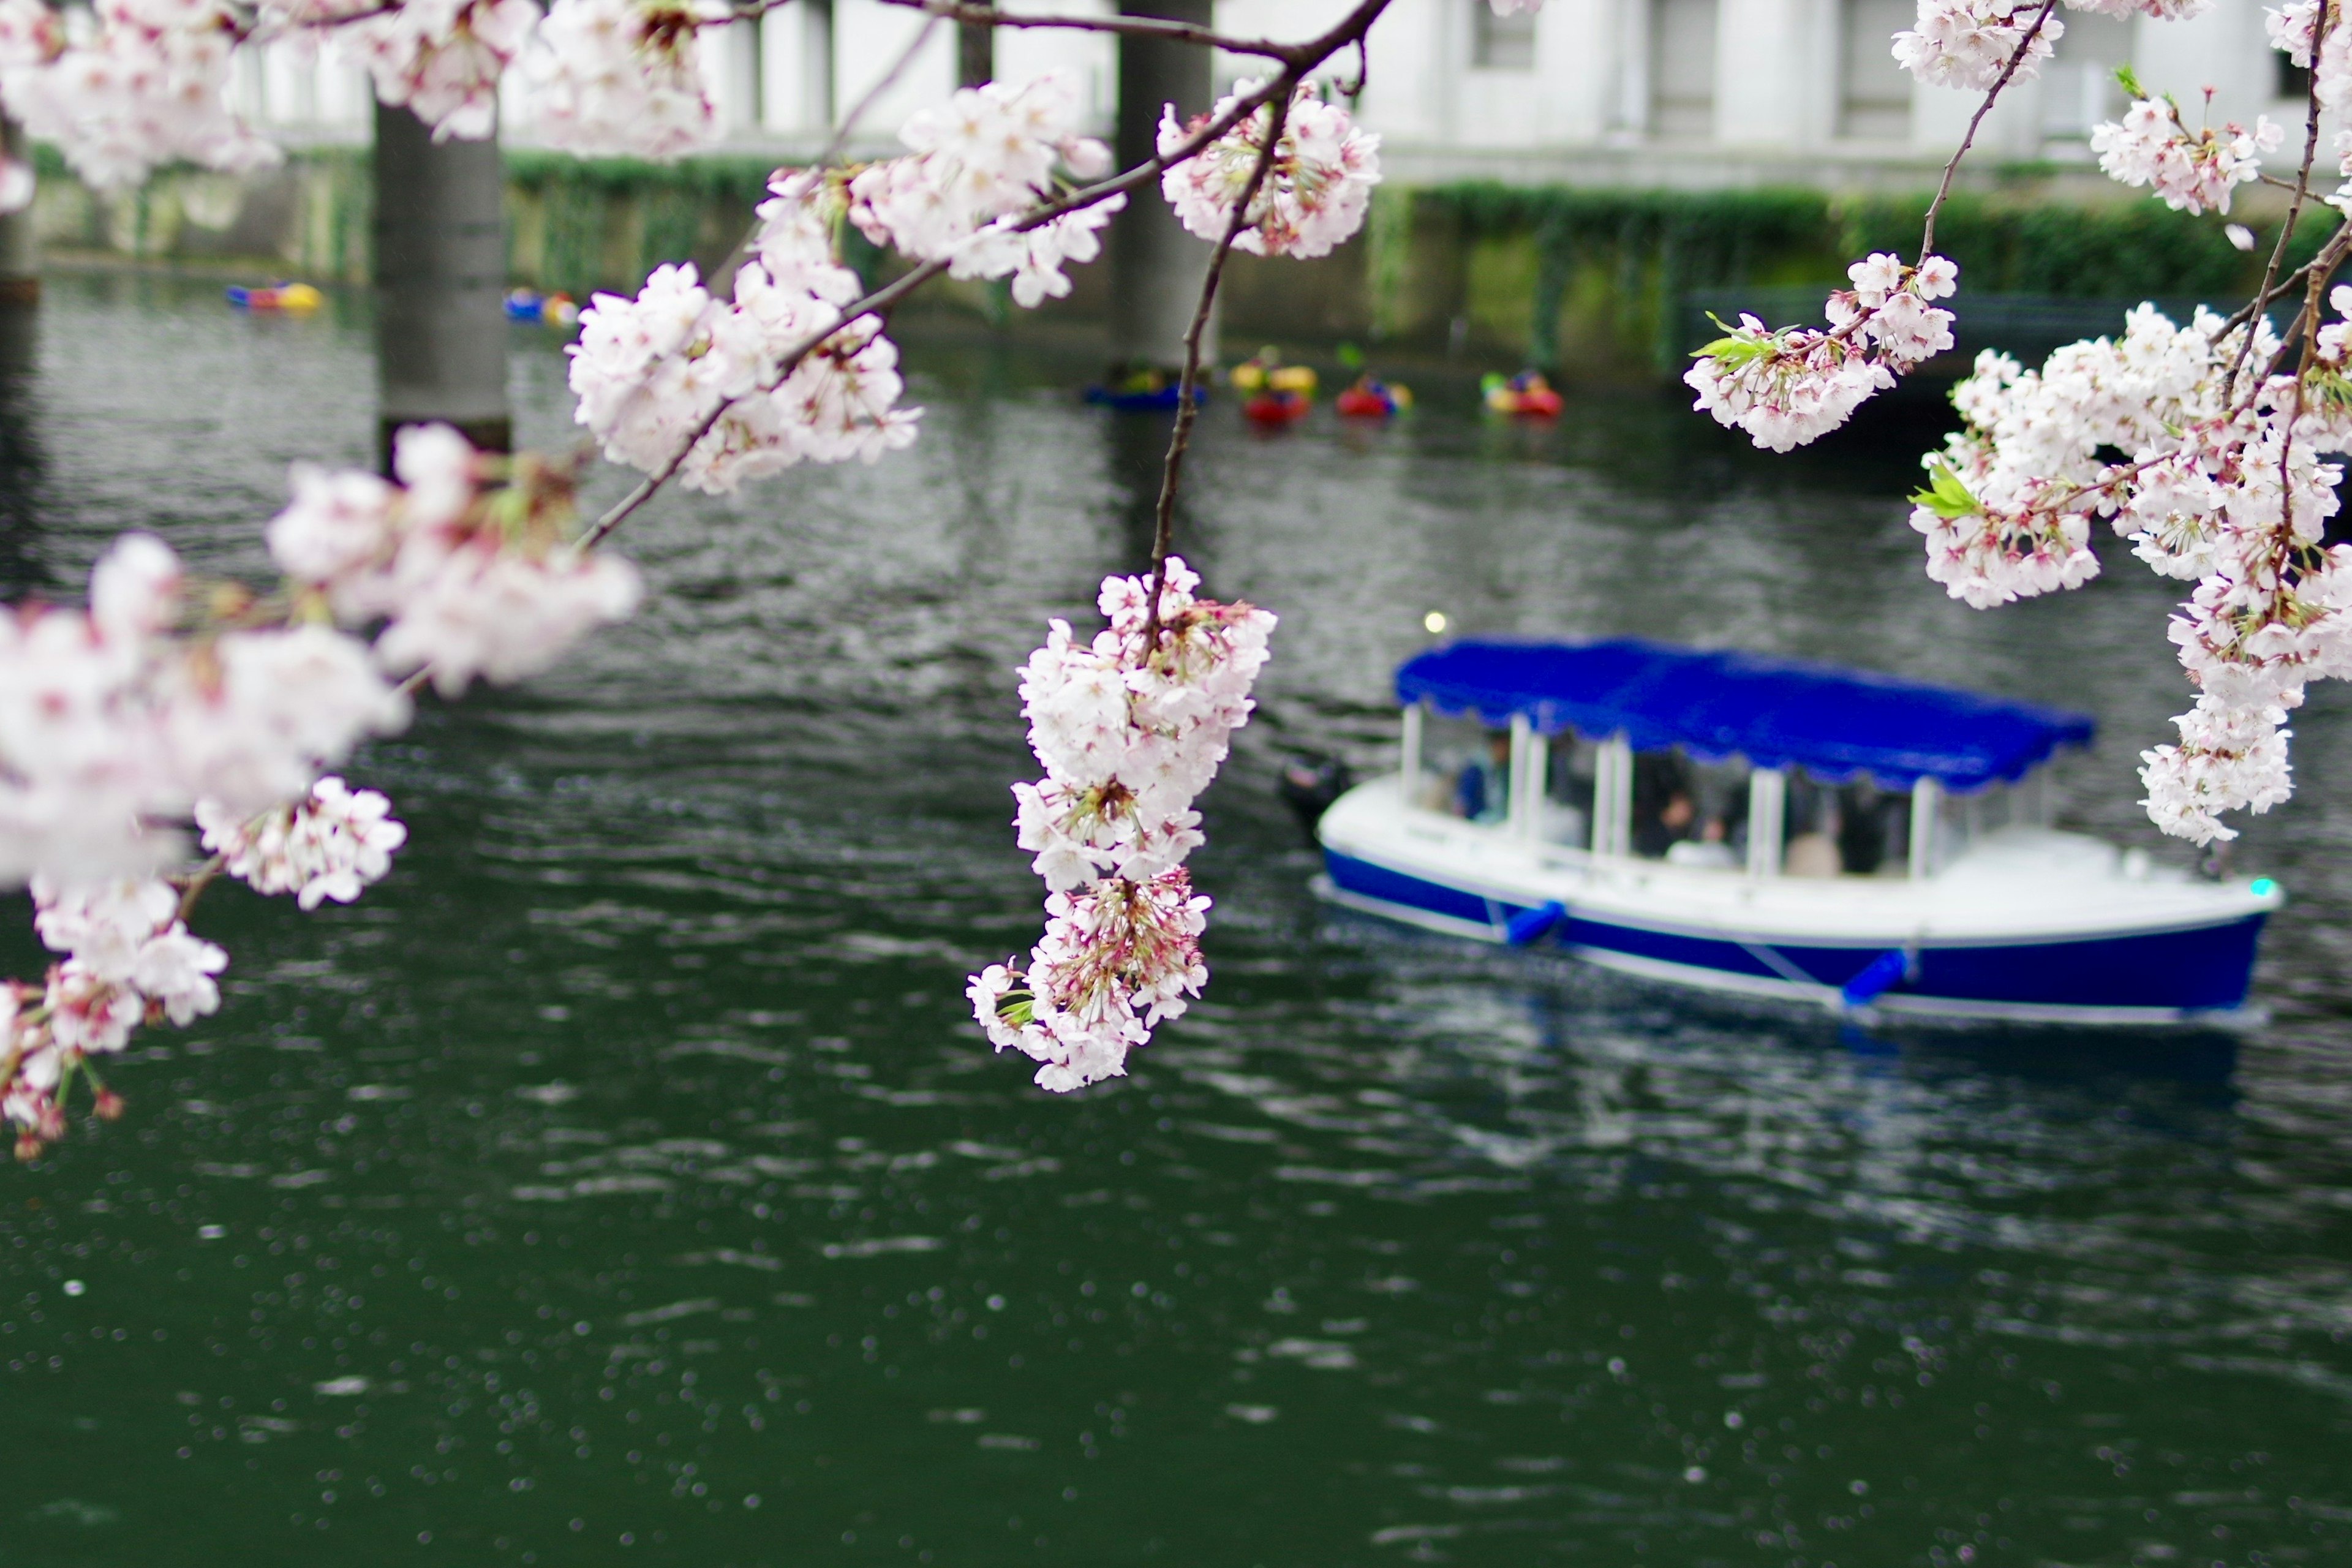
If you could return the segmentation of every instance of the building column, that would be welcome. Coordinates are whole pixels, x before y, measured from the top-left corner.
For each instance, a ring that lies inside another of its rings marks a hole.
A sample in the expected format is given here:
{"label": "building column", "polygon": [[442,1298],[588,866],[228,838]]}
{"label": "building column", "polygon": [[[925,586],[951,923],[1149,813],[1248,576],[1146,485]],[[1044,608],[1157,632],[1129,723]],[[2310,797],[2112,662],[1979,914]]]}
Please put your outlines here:
{"label": "building column", "polygon": [[[1113,223],[1110,243],[1110,326],[1114,361],[1123,368],[1174,370],[1183,363],[1183,340],[1197,305],[1213,245],[1186,232],[1154,181],[1133,193]],[[1196,46],[1123,36],[1118,41],[1118,97],[1115,154],[1122,169],[1153,157],[1163,104],[1173,103],[1181,119],[1208,110],[1214,100],[1210,51]],[[1206,26],[1213,21],[1212,0],[1121,0],[1122,14],[1158,16]],[[1213,315],[1202,344],[1204,363],[1216,359],[1216,321]]]}
{"label": "building column", "polygon": [[[0,305],[36,302],[40,289],[34,208],[28,205],[24,210],[0,216]],[[0,142],[9,161],[30,165],[32,153],[29,140],[22,125],[13,119],[0,120]]]}
{"label": "building column", "polygon": [[504,451],[511,447],[511,422],[507,398],[507,328],[503,306],[506,271],[502,163],[496,139],[433,141],[430,130],[408,110],[378,103],[375,108],[373,271],[376,292],[381,454],[388,459],[394,432],[402,426],[437,421],[453,425],[478,447]]}

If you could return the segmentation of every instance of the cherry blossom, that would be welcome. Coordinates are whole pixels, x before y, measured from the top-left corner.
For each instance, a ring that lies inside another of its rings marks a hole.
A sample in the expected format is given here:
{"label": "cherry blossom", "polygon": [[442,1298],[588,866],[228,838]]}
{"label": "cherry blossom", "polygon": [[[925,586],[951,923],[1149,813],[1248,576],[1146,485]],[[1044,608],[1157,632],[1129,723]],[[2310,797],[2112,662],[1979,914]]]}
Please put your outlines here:
{"label": "cherry blossom", "polygon": [[2012,80],[2031,79],[2052,54],[2065,27],[2054,13],[2033,26],[2043,6],[2034,0],[2014,5],[2006,0],[1919,0],[1916,28],[1895,34],[1892,51],[1896,62],[1925,84],[1981,92],[1992,88],[2017,58]]}
{"label": "cherry blossom", "polygon": [[0,19],[0,97],[34,138],[57,143],[80,177],[100,190],[134,186],[157,166],[179,159],[236,171],[278,162],[278,149],[252,132],[231,110],[227,97],[237,18],[217,0],[108,0],[90,10],[68,10],[60,23],[33,17],[36,0],[16,0]]}
{"label": "cherry blossom", "polygon": [[970,992],[978,1019],[999,1049],[1018,1048],[1041,1063],[1036,1083],[1062,1091],[1123,1073],[1127,1050],[1146,1041],[1160,1020],[1179,1016],[1207,979],[1197,945],[1210,901],[1193,894],[1181,861],[1202,840],[1192,802],[1209,784],[1254,705],[1247,694],[1264,663],[1275,617],[1262,610],[1196,598],[1197,575],[1173,555],[1165,563],[1156,629],[1143,579],[1106,578],[1097,603],[1109,626],[1084,643],[1059,619],[1023,670],[1021,695],[1045,780],[1014,785],[1018,841],[1048,887],[1046,931],[1024,966],[1012,960],[973,976]]}
{"label": "cherry blossom", "polygon": [[2126,185],[2154,187],[2154,194],[2173,209],[2196,214],[2208,210],[2228,213],[2234,188],[2260,178],[2260,154],[2276,151],[2284,137],[2280,126],[2262,116],[2252,132],[2230,123],[2218,132],[2207,127],[2193,134],[2188,132],[2176,107],[2168,101],[2142,99],[2134,102],[2120,122],[2107,121],[2094,129],[2089,142],[2105,174]]}
{"label": "cherry blossom", "polygon": [[1957,268],[1946,258],[1930,256],[1912,268],[1892,255],[1880,252],[1849,268],[1854,289],[1832,291],[1824,306],[1831,329],[1771,329],[1749,313],[1699,352],[1683,380],[1698,395],[1694,406],[1727,426],[1744,429],[1758,447],[1781,452],[1810,442],[1843,424],[1861,403],[1930,356],[1952,346],[1952,313],[1931,304],[1957,289]]}
{"label": "cherry blossom", "polygon": [[2319,19],[2320,0],[2290,0],[2289,4],[2264,12],[2266,33],[2272,46],[2284,53],[2294,65],[2313,70],[2312,89],[2322,108],[2339,111],[2352,102],[2352,34],[2345,26],[2341,0],[2329,0],[2326,8],[2327,32],[2314,69],[2313,31]]}
{"label": "cherry blossom", "polygon": [[538,34],[539,47],[530,58],[539,133],[553,146],[585,155],[632,155],[671,159],[716,139],[719,123],[698,45],[698,27],[729,14],[722,5],[701,6],[677,0],[554,0]]}
{"label": "cherry blossom", "polygon": [[369,73],[381,101],[407,108],[434,129],[435,139],[481,139],[491,135],[496,126],[499,84],[505,70],[520,55],[541,16],[535,0],[401,0],[401,4],[342,27],[337,37]]}
{"label": "cherry blossom", "polygon": [[[394,437],[394,483],[297,464],[292,475],[293,503],[268,525],[268,539],[278,564],[349,626],[383,623],[373,643],[373,663],[395,675],[425,670],[442,696],[457,697],[475,678],[508,684],[551,668],[588,631],[627,617],[642,591],[635,567],[611,555],[580,550],[572,539],[568,478],[532,458],[513,459],[510,483],[488,489],[488,462],[446,425],[404,427]],[[253,809],[299,795],[314,771],[264,791],[201,790],[234,809]]]}
{"label": "cherry blossom", "polygon": [[406,827],[389,816],[390,802],[380,792],[351,789],[341,778],[331,775],[318,779],[301,800],[247,817],[210,801],[198,802],[194,813],[205,847],[219,856],[224,871],[265,894],[294,893],[300,907],[310,910],[328,899],[346,904],[389,872],[391,855],[406,841]]}
{"label": "cherry blossom", "polygon": [[141,1023],[168,1021],[182,1026],[218,1009],[221,1000],[216,978],[227,963],[224,951],[190,934],[181,918],[181,897],[168,884],[150,879],[118,879],[61,883],[41,877],[33,882],[37,931],[46,947],[64,956],[39,987],[0,982],[0,1114],[18,1124],[18,1158],[30,1158],[66,1131],[63,1100],[76,1075],[89,1077],[100,1115],[119,1114],[120,1101],[104,1089],[89,1058],[120,1052]]}
{"label": "cherry blossom", "polygon": [[[1360,228],[1373,187],[1380,183],[1379,135],[1357,129],[1346,109],[1325,101],[1312,84],[1301,84],[1293,94],[1272,163],[1234,242],[1236,247],[1257,255],[1324,256]],[[1223,239],[1236,205],[1261,159],[1272,116],[1272,106],[1261,106],[1195,155],[1171,165],[1162,175],[1163,193],[1188,230],[1203,238]],[[1173,156],[1192,138],[1265,86],[1262,81],[1244,80],[1209,113],[1180,123],[1172,104],[1164,109],[1157,148],[1163,157]]]}
{"label": "cherry blossom", "polygon": [[[635,300],[599,294],[582,317],[579,341],[571,346],[571,386],[580,400],[574,417],[596,434],[607,458],[651,472],[665,472],[698,431],[709,427],[677,468],[688,487],[718,493],[799,462],[872,461],[913,441],[919,412],[896,406],[903,390],[896,349],[871,316],[841,325],[835,300],[856,282],[835,265],[808,257],[797,208],[809,193],[790,177],[779,177],[783,195],[762,209],[778,241],[737,271],[733,300],[714,300],[689,264],[657,268]],[[780,378],[775,372],[786,354],[820,337],[816,346]],[[772,247],[777,268],[795,282],[781,283],[768,271]]]}

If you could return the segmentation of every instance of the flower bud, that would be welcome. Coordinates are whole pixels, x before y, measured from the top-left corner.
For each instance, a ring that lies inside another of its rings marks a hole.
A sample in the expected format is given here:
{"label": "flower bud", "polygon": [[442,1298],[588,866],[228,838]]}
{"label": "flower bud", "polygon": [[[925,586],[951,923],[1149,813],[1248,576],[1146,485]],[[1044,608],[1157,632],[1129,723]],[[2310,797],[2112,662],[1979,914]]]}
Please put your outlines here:
{"label": "flower bud", "polygon": [[102,1089],[97,1094],[94,1108],[95,1113],[100,1120],[110,1122],[120,1120],[125,1110],[125,1102],[120,1095],[110,1089]]}

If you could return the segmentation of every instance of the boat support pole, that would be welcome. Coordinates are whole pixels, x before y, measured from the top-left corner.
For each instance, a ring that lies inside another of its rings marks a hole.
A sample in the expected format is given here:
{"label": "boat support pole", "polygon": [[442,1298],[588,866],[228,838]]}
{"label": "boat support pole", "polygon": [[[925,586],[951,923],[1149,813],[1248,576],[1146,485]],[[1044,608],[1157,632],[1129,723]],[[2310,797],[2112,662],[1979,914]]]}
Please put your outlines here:
{"label": "boat support pole", "polygon": [[1933,874],[1936,832],[1941,810],[1942,788],[1937,779],[1923,775],[1915,784],[1912,794],[1908,856],[1908,877],[1914,880],[1924,880]]}
{"label": "boat support pole", "polygon": [[1611,805],[1614,796],[1613,777],[1617,754],[1613,741],[1603,740],[1596,748],[1594,761],[1594,779],[1591,821],[1591,849],[1595,858],[1612,853],[1610,827]]}
{"label": "boat support pole", "polygon": [[1509,823],[1513,837],[1533,840],[1540,835],[1541,808],[1546,788],[1546,747],[1542,738],[1533,731],[1530,721],[1523,714],[1514,714],[1511,722],[1512,771],[1508,804]]}
{"label": "boat support pole", "polygon": [[1400,784],[1403,804],[1410,808],[1420,803],[1423,752],[1423,708],[1417,700],[1402,709],[1402,721]]}
{"label": "boat support pole", "polygon": [[1607,836],[1606,853],[1619,857],[1631,854],[1632,805],[1633,792],[1633,754],[1629,740],[1622,733],[1605,742],[1604,754],[1607,760],[1609,788],[1600,816]]}
{"label": "boat support pole", "polygon": [[1757,768],[1750,774],[1748,855],[1748,875],[1756,878],[1776,877],[1780,871],[1785,806],[1785,775],[1779,769]]}

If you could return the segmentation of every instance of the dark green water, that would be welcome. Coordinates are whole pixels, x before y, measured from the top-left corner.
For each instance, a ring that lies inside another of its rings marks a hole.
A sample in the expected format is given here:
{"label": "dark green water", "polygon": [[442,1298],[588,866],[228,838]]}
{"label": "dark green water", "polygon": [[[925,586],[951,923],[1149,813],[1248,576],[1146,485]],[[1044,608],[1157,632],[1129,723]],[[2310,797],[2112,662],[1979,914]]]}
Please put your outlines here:
{"label": "dark green water", "polygon": [[[1792,461],[1748,457],[1669,403],[1591,398],[1556,431],[1496,430],[1434,407],[1396,431],[1252,438],[1223,407],[1207,418],[1184,541],[1213,583],[1283,616],[1261,715],[1210,801],[1213,989],[1117,1086],[1049,1100],[965,1022],[963,973],[1032,940],[1038,891],[1011,838],[1005,784],[1026,769],[1010,673],[1048,614],[1082,615],[1099,574],[1139,563],[1138,482],[1160,436],[1075,406],[1032,365],[946,346],[918,353],[925,440],[882,467],[801,473],[729,502],[669,502],[622,536],[655,585],[645,614],[534,687],[436,710],[351,771],[392,794],[414,837],[393,878],[357,906],[310,917],[232,891],[208,899],[201,924],[233,952],[227,1006],[116,1072],[131,1113],[0,1178],[0,1563],[583,1563],[1795,1564],[2352,1562],[2352,984],[2346,979],[2352,701],[2326,686],[2297,723],[2298,799],[2250,831],[2239,860],[2291,889],[2258,984],[2275,1021],[2244,1037],[1934,1032],[1874,1038],[1335,918],[1306,892],[1313,863],[1269,789],[1286,747],[1378,750],[1386,675],[1436,606],[1467,629],[1653,634],[1818,654],[2092,708],[2108,738],[2068,772],[2066,818],[2143,843],[2129,766],[2184,699],[2161,635],[2166,595],[2134,564],[2066,601],[1973,614],[1927,584],[1898,503],[1909,455],[1858,446]],[[204,288],[60,279],[0,423],[0,566],[18,585],[70,584],[114,530],[152,524],[210,568],[253,571],[289,457],[367,455],[373,407],[361,325],[234,318]],[[533,335],[515,362],[527,438],[565,439],[560,361]],[[17,972],[37,963],[18,898],[0,914]]]}

